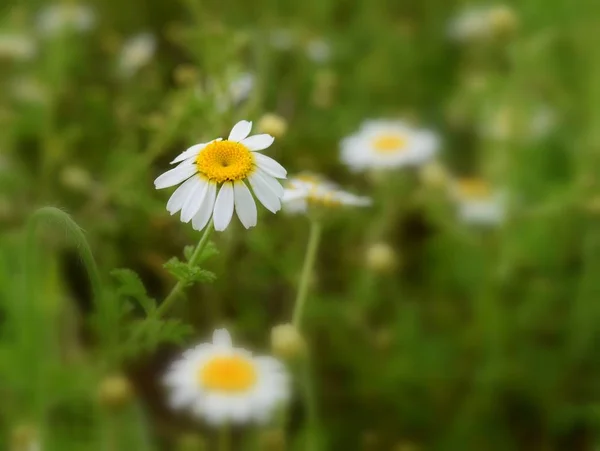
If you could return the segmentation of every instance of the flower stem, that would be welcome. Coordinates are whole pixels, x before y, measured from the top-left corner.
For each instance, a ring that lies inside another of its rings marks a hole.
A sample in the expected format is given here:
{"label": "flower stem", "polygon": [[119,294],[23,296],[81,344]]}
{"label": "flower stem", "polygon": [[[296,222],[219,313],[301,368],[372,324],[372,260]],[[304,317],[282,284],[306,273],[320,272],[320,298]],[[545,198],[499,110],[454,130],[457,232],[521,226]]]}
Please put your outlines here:
{"label": "flower stem", "polygon": [[312,219],[311,223],[308,243],[307,247],[300,281],[295,302],[292,320],[293,325],[299,329],[306,302],[312,271],[316,257],[321,235],[321,224]]}
{"label": "flower stem", "polygon": [[231,451],[231,432],[229,424],[226,423],[221,426],[219,430],[218,443],[218,451]]}
{"label": "flower stem", "polygon": [[[180,280],[174,287],[157,309],[155,313],[156,318],[163,316],[173,305],[184,287],[184,285]],[[197,264],[201,256],[209,241],[209,238],[213,230],[213,224],[211,220],[205,229],[205,230],[188,263],[189,266],[193,266]]]}

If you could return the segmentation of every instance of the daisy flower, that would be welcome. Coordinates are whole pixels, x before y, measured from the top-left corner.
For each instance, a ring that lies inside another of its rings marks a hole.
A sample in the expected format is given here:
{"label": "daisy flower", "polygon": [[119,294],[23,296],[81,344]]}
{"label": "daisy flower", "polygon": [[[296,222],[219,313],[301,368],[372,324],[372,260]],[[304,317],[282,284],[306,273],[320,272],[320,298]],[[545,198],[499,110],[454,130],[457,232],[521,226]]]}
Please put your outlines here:
{"label": "daisy flower", "polygon": [[487,9],[480,7],[471,7],[459,12],[450,22],[448,26],[448,36],[453,40],[462,42],[470,40],[480,39],[488,37],[490,23],[488,19],[489,15]]}
{"label": "daisy flower", "polygon": [[313,174],[301,174],[290,179],[287,184],[284,193],[283,200],[285,211],[289,213],[306,213],[311,207],[333,208],[345,206],[367,206],[371,204],[371,199],[367,197],[359,196],[350,193],[340,189],[333,183]]}
{"label": "daisy flower", "polygon": [[170,402],[174,409],[188,409],[213,425],[233,423],[264,422],[270,419],[278,406],[289,398],[289,387],[288,378],[284,366],[277,360],[271,357],[257,357],[245,349],[233,347],[230,335],[224,328],[214,331],[212,342],[203,344],[184,352],[182,357],[171,365],[165,378],[165,383],[171,391]]}
{"label": "daisy flower", "polygon": [[486,225],[494,225],[502,222],[505,216],[504,197],[501,193],[495,192],[486,181],[478,178],[464,178],[456,180],[453,184],[451,194],[458,207],[458,215],[464,222],[473,224]]}
{"label": "daisy flower", "polygon": [[70,29],[81,32],[88,31],[95,25],[96,19],[94,12],[89,6],[77,4],[60,3],[49,6],[42,10],[38,18],[38,29],[44,34],[49,35],[53,35],[65,29]]}
{"label": "daisy flower", "polygon": [[341,141],[341,160],[355,171],[370,169],[388,169],[406,166],[413,166],[423,164],[432,158],[438,150],[438,139],[432,132],[415,128],[401,121],[385,120],[371,120],[364,123],[356,133]]}
{"label": "daisy flower", "polygon": [[154,182],[157,190],[181,184],[168,200],[167,209],[172,215],[181,210],[181,221],[186,223],[191,221],[194,229],[201,230],[208,224],[209,220],[213,218],[215,230],[222,231],[226,229],[232,218],[234,210],[245,228],[255,227],[257,220],[257,208],[252,194],[247,185],[249,183],[256,198],[269,210],[274,213],[281,209],[281,199],[285,192],[277,179],[285,179],[287,172],[281,165],[258,151],[268,148],[275,139],[267,134],[248,136],[253,123],[243,120],[235,125],[225,141],[220,138],[190,147],[170,163],[179,165],[160,176]]}
{"label": "daisy flower", "polygon": [[156,50],[156,39],[154,35],[146,32],[138,34],[128,39],[124,44],[120,55],[118,64],[120,73],[125,76],[130,76],[135,72],[150,62]]}

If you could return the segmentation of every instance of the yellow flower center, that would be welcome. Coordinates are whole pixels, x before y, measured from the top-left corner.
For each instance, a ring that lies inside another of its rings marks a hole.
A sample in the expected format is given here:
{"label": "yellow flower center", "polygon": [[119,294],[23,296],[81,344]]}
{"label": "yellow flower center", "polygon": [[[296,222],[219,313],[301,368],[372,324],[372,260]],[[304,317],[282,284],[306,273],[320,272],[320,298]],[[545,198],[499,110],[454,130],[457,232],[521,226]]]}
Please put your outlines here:
{"label": "yellow flower center", "polygon": [[196,164],[198,171],[211,181],[218,183],[243,180],[251,174],[254,168],[254,158],[251,151],[243,144],[236,142],[226,140],[222,141],[216,141],[209,144],[200,152],[196,159]]}
{"label": "yellow flower center", "polygon": [[482,179],[472,178],[462,179],[457,182],[457,188],[460,196],[467,199],[478,200],[489,198],[491,195],[491,189],[488,183]]}
{"label": "yellow flower center", "polygon": [[407,140],[405,137],[398,135],[381,135],[373,140],[373,146],[376,151],[380,153],[390,153],[399,152],[405,150],[407,144]]}
{"label": "yellow flower center", "polygon": [[235,356],[221,356],[215,357],[208,361],[198,372],[197,378],[199,383],[204,389],[209,390],[230,393],[242,392],[248,390],[256,383],[257,377],[256,369],[253,363],[246,358],[233,355]]}

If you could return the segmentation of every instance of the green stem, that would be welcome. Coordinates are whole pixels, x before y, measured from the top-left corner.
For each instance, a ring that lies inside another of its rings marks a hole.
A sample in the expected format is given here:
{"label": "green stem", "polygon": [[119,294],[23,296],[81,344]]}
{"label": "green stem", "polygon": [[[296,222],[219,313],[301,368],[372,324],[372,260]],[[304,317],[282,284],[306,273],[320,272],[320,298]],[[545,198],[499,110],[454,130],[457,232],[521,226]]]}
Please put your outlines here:
{"label": "green stem", "polygon": [[226,423],[221,426],[219,430],[218,443],[218,451],[231,451],[231,432],[229,424]]}
{"label": "green stem", "polygon": [[300,328],[300,325],[306,302],[312,271],[315,261],[320,240],[321,232],[321,224],[313,220],[311,222],[309,238],[300,281],[294,306],[292,322],[296,328]]}
{"label": "green stem", "polygon": [[308,433],[306,439],[306,451],[313,451],[318,449],[317,439],[318,429],[317,405],[315,393],[314,381],[311,375],[311,371],[310,356],[307,356],[305,361],[302,364],[301,375],[307,414],[307,425]]}
{"label": "green stem", "polygon": [[[155,317],[158,318],[164,315],[173,305],[179,296],[184,286],[183,282],[178,282],[167,296],[155,313]],[[189,266],[193,266],[197,264],[202,255],[203,252],[209,241],[209,238],[213,230],[213,224],[211,220],[205,229],[205,230],[196,248],[189,261]]]}

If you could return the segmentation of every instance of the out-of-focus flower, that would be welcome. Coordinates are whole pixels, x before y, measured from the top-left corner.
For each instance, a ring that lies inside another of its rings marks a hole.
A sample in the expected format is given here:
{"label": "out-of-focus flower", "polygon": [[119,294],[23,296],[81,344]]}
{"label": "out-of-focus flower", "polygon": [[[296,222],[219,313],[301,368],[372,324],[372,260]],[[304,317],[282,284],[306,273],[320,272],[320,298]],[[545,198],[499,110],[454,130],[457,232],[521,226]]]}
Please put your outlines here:
{"label": "out-of-focus flower", "polygon": [[341,145],[341,160],[353,170],[358,171],[369,169],[391,169],[406,166],[415,166],[423,164],[431,159],[437,152],[439,145],[437,136],[432,131],[417,129],[402,121],[384,120],[371,120],[365,122],[356,133],[342,140]]}
{"label": "out-of-focus flower", "polygon": [[244,101],[248,98],[254,87],[255,83],[255,77],[253,73],[245,72],[236,77],[229,85],[229,93],[231,100],[234,105],[240,103]]}
{"label": "out-of-focus flower", "polygon": [[156,39],[154,35],[145,31],[130,38],[124,43],[119,57],[118,66],[120,74],[128,78],[151,61],[156,49]]}
{"label": "out-of-focus flower", "polygon": [[267,113],[262,116],[258,122],[258,131],[260,132],[269,134],[277,138],[282,137],[286,132],[288,126],[286,120],[282,117],[278,115],[271,113]]}
{"label": "out-of-focus flower", "polygon": [[518,24],[518,18],[515,12],[508,5],[492,5],[486,6],[481,5],[477,6],[472,6],[458,13],[450,22],[448,28],[448,34],[451,39],[462,42],[484,40],[496,37],[504,37],[514,32]]}
{"label": "out-of-focus flower", "polygon": [[24,34],[0,33],[0,61],[5,60],[25,61],[31,59],[36,55],[37,47],[35,42],[32,37]]}
{"label": "out-of-focus flower", "polygon": [[331,46],[328,42],[323,39],[317,38],[313,38],[307,42],[306,47],[306,53],[309,59],[314,62],[319,64],[323,64],[328,62],[331,58],[332,53]]}
{"label": "out-of-focus flower", "polygon": [[527,140],[539,140],[544,138],[549,135],[558,123],[558,118],[555,110],[544,104],[539,104],[525,111],[519,113],[509,106],[501,106],[484,115],[484,120],[481,126],[481,131],[482,135],[490,139],[498,141],[507,141],[519,138]]}
{"label": "out-of-focus flower", "polygon": [[421,183],[427,187],[435,189],[442,188],[445,186],[449,179],[449,175],[445,166],[438,161],[433,160],[420,167],[418,175]]}
{"label": "out-of-focus flower", "polygon": [[[233,107],[240,105],[248,99],[255,85],[255,75],[249,72],[244,72],[234,77],[223,89],[220,83],[213,79],[209,79],[206,85],[206,92],[214,95],[216,107],[221,113]],[[198,90],[198,95],[203,95],[202,86]]]}
{"label": "out-of-focus flower", "polygon": [[451,190],[451,195],[458,207],[458,212],[460,219],[467,223],[483,225],[493,225],[503,222],[505,215],[504,196],[500,193],[493,190],[489,184],[484,180],[479,178],[462,178],[454,181]]}
{"label": "out-of-focus flower", "polygon": [[388,243],[382,242],[371,244],[367,249],[365,259],[366,266],[374,272],[385,273],[391,272],[397,267],[398,259],[396,251]]}
{"label": "out-of-focus flower", "polygon": [[212,217],[216,231],[224,231],[231,221],[234,210],[245,228],[255,227],[257,220],[257,208],[253,197],[245,182],[249,182],[256,197],[267,209],[274,213],[280,210],[284,190],[278,180],[286,178],[287,171],[274,160],[258,152],[267,148],[273,143],[274,138],[266,134],[249,136],[253,123],[246,121],[240,121],[234,126],[226,141],[220,138],[192,146],[175,158],[171,163],[180,163],[176,167],[159,176],[155,181],[155,188],[160,189],[181,184],[168,201],[167,209],[172,215],[181,210],[181,220],[186,223],[192,221],[193,229],[202,230]]}
{"label": "out-of-focus flower", "polygon": [[39,434],[37,429],[33,426],[29,424],[20,424],[12,432],[10,444],[10,451],[41,451],[42,449],[39,440]]}
{"label": "out-of-focus flower", "polygon": [[165,378],[165,382],[170,389],[170,403],[175,408],[185,408],[202,417],[211,424],[216,425],[231,423],[245,423],[253,421],[263,422],[270,419],[277,407],[289,398],[289,381],[284,366],[277,360],[271,357],[254,357],[251,352],[241,348],[233,347],[230,335],[224,328],[214,331],[212,343],[204,343],[185,352],[181,359],[172,364]]}
{"label": "out-of-focus flower", "polygon": [[271,331],[271,350],[274,355],[285,360],[289,360],[297,358],[305,352],[306,348],[306,344],[303,337],[295,326],[289,323],[275,326]]}
{"label": "out-of-focus flower", "polygon": [[271,31],[268,36],[268,40],[271,46],[275,49],[281,51],[287,51],[291,50],[294,45],[295,38],[292,30],[285,28],[280,28]]}
{"label": "out-of-focus flower", "polygon": [[38,17],[37,25],[40,32],[45,35],[54,35],[65,30],[71,30],[80,32],[84,32],[93,28],[96,23],[95,13],[89,6],[81,4],[61,2],[53,5],[48,6],[41,11]]}
{"label": "out-of-focus flower", "polygon": [[311,209],[326,209],[337,208],[345,206],[366,206],[371,205],[371,199],[367,197],[355,195],[340,189],[333,183],[323,179],[322,177],[312,174],[300,174],[290,179],[286,185],[284,192],[283,201],[285,211],[289,213],[306,213]]}
{"label": "out-of-focus flower", "polygon": [[98,402],[103,406],[110,409],[120,408],[128,404],[133,398],[133,387],[127,378],[122,375],[118,374],[114,375],[108,376],[101,381],[98,390]]}

